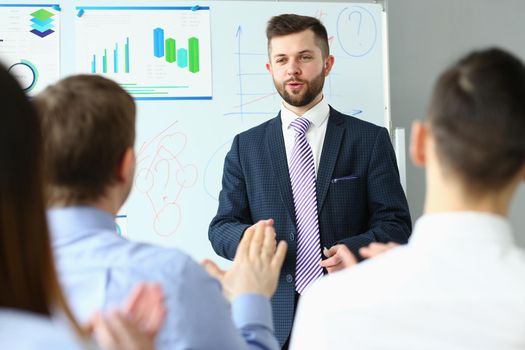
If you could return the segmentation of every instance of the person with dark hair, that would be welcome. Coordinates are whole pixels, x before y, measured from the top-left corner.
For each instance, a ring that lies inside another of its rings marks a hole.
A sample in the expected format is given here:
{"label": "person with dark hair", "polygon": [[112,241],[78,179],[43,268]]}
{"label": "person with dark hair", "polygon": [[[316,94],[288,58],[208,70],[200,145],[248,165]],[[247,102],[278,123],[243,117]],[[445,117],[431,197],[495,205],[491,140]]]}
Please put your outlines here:
{"label": "person with dark hair", "polygon": [[[41,131],[37,115],[32,105],[17,82],[4,67],[0,65],[0,100],[2,106],[0,136],[0,161],[2,168],[0,177],[0,349],[76,349],[97,347],[91,338],[90,330],[95,332],[96,337],[104,348],[116,350],[133,349],[153,349],[153,337],[139,330],[139,325],[130,314],[124,315],[119,312],[92,318],[88,326],[80,326],[66,302],[56,272],[48,233],[44,199],[42,160]],[[150,305],[162,307],[162,304]]]}
{"label": "person with dark hair", "polygon": [[426,121],[413,123],[411,153],[414,164],[425,166],[427,183],[424,215],[418,219],[408,244],[389,250],[381,255],[321,281],[300,301],[291,344],[294,349],[335,349],[344,348],[367,349],[482,349],[516,350],[525,348],[525,251],[516,246],[508,214],[513,195],[525,178],[525,65],[513,55],[500,49],[489,49],[471,53],[446,70],[439,78],[435,86]]}
{"label": "person with dark hair", "polygon": [[[297,299],[308,287],[325,273],[337,271],[344,267],[340,252],[349,249],[360,258],[359,249],[373,242],[389,242],[406,243],[411,231],[411,221],[407,201],[400,182],[395,155],[386,129],[341,113],[329,106],[322,93],[324,82],[334,65],[334,57],[330,54],[327,31],[317,18],[292,14],[284,14],[270,19],[267,29],[269,63],[265,66],[272,76],[276,90],[282,98],[280,113],[275,118],[236,136],[225,160],[218,210],[209,227],[209,238],[215,251],[225,258],[232,259],[245,230],[260,219],[273,218],[279,239],[287,240],[290,248],[280,277],[278,289],[272,301],[277,336],[282,346],[289,338]],[[323,253],[326,259],[321,262]]]}
{"label": "person with dark hair", "polygon": [[[286,253],[286,242],[277,243],[271,220],[261,221],[246,234],[236,254],[236,258],[230,271],[216,274],[223,283],[225,292],[231,301],[231,306],[224,297],[221,284],[186,254],[175,248],[166,248],[139,242],[131,242],[117,234],[114,217],[127,198],[133,182],[135,159],[133,148],[135,136],[135,104],[130,95],[115,82],[98,75],[77,75],[66,78],[47,88],[35,98],[42,125],[49,222],[60,276],[69,302],[78,318],[84,320],[91,310],[118,303],[138,281],[151,281],[159,283],[164,291],[166,307],[166,320],[157,338],[158,349],[278,349],[278,344],[273,332],[270,299],[276,289],[278,276]],[[216,272],[213,263],[207,261],[206,268]]]}

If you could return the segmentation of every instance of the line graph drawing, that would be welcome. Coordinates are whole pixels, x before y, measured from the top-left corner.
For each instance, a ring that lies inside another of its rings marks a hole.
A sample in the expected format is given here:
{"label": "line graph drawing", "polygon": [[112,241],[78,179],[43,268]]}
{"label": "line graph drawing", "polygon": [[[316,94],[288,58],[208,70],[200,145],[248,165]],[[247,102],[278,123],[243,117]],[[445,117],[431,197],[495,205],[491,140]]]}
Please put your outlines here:
{"label": "line graph drawing", "polygon": [[[242,44],[243,29],[241,25],[238,25],[235,34],[235,60],[237,67],[236,77],[238,89],[237,95],[238,97],[238,103],[232,107],[232,111],[222,114],[225,116],[239,116],[242,122],[246,116],[271,116],[275,115],[275,111],[271,110],[267,110],[269,104],[264,102],[270,99],[276,97],[277,93],[274,88],[270,74],[264,68],[268,57],[266,52],[244,51]],[[246,68],[247,66],[252,68]]]}
{"label": "line graph drawing", "polygon": [[178,230],[183,216],[183,207],[180,203],[184,191],[195,185],[198,179],[198,171],[195,164],[185,164],[182,160],[182,155],[187,145],[187,134],[176,130],[177,120],[151,139],[143,143],[137,153],[137,169],[135,181],[135,187],[145,198],[152,213],[153,225],[154,232],[161,236],[170,236]]}

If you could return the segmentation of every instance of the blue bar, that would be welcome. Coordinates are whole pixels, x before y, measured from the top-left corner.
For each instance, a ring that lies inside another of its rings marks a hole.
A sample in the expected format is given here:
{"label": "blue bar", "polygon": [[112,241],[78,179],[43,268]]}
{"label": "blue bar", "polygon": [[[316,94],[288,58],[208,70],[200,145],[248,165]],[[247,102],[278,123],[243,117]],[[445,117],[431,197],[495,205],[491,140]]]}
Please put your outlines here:
{"label": "blue bar", "polygon": [[59,5],[51,4],[0,4],[0,7],[52,7],[57,6]]}
{"label": "blue bar", "polygon": [[114,52],[114,73],[118,73],[118,45],[116,42]]}
{"label": "blue bar", "polygon": [[212,96],[190,96],[186,97],[133,97],[135,101],[136,100],[212,100]]}
{"label": "blue bar", "polygon": [[159,58],[164,56],[164,30],[161,28],[157,28],[153,30],[154,36],[154,56]]}
{"label": "blue bar", "polygon": [[[77,6],[75,10],[82,10],[80,9],[89,10],[191,10],[195,7],[191,6],[161,6],[155,7],[149,6],[140,7],[142,6]],[[211,8],[208,6],[199,6],[197,10],[208,10]],[[41,5],[35,5],[38,6],[43,6]],[[19,6],[24,6],[23,4]]]}
{"label": "blue bar", "polygon": [[187,67],[188,61],[188,52],[186,49],[182,48],[181,48],[177,50],[177,64],[180,68],[184,68]]}
{"label": "blue bar", "polygon": [[92,73],[96,73],[96,55],[93,55],[92,66]]}

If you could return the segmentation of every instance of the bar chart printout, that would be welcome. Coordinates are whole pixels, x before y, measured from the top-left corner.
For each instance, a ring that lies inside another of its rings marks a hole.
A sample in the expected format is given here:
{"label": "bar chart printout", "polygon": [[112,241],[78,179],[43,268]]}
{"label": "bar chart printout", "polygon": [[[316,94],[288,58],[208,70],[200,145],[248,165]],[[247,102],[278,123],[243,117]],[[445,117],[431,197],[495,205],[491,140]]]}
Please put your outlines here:
{"label": "bar chart printout", "polygon": [[101,7],[82,7],[84,14],[76,20],[76,71],[104,75],[118,82],[136,99],[142,100],[153,99],[177,99],[204,100],[212,98],[210,26],[208,7],[199,7],[199,11],[193,11],[189,7]]}

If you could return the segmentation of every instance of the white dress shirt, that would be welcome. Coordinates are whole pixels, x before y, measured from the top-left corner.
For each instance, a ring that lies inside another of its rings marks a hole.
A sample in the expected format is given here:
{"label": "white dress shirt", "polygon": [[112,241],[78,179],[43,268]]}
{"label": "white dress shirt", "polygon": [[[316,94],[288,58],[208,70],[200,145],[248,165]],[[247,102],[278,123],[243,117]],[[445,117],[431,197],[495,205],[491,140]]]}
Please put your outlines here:
{"label": "white dress shirt", "polygon": [[[321,101],[301,116],[311,121],[311,123],[306,133],[306,139],[312,149],[315,166],[316,175],[318,170],[322,149],[327,127],[327,122],[330,110],[328,104],[324,98]],[[288,164],[290,164],[293,146],[295,142],[295,130],[289,125],[292,121],[299,117],[299,116],[289,110],[281,103],[281,121],[286,153]]]}
{"label": "white dress shirt", "polygon": [[437,349],[510,350],[525,349],[525,252],[515,245],[510,224],[505,218],[494,215],[470,212],[425,215],[418,220],[408,244],[351,268],[324,278],[310,288],[300,300],[291,342],[291,349]]}

